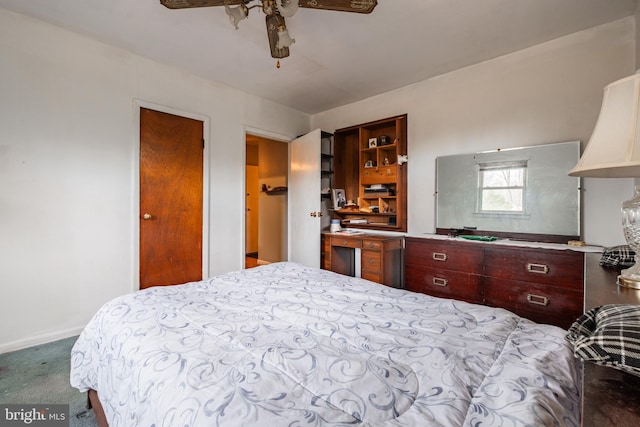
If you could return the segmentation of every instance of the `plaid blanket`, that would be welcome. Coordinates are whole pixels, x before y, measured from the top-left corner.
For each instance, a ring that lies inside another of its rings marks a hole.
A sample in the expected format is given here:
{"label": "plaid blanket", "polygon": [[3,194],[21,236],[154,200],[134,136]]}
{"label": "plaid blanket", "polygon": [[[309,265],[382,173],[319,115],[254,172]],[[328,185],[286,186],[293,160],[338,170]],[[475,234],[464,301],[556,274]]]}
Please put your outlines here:
{"label": "plaid blanket", "polygon": [[566,337],[574,346],[574,356],[601,365],[607,366],[626,371],[640,377],[640,305],[615,304],[613,305],[604,305],[590,310],[576,320],[570,328]]}
{"label": "plaid blanket", "polygon": [[627,268],[633,266],[635,263],[635,252],[627,245],[621,245],[603,249],[604,250],[600,260],[600,265],[604,267],[615,268]]}

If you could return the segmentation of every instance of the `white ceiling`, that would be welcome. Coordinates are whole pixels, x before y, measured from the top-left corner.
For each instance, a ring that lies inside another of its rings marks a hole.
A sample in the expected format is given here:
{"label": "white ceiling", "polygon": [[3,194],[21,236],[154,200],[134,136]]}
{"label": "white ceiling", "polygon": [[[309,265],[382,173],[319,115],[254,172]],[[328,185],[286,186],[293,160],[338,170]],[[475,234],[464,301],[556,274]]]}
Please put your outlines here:
{"label": "white ceiling", "polygon": [[270,57],[264,15],[257,9],[251,10],[249,19],[240,22],[240,29],[236,31],[231,25],[222,7],[168,10],[156,0],[0,0],[0,7],[44,20],[155,60],[185,69],[196,75],[228,85],[311,114],[366,98],[438,75],[547,41],[565,35],[634,14],[638,0],[379,0],[376,9],[370,15],[301,8],[295,16],[286,19],[290,34],[297,40],[290,49],[291,56],[282,60],[281,69],[276,69],[276,61]]}

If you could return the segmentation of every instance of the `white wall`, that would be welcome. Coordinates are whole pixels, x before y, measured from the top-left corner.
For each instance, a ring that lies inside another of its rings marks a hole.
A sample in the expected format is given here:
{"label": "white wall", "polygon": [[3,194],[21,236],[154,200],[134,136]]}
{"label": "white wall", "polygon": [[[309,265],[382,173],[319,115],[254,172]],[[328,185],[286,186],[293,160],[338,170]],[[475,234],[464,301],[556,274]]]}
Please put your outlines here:
{"label": "white wall", "polygon": [[[578,140],[587,142],[598,117],[604,85],[635,72],[634,18],[630,17],[431,79],[394,91],[312,116],[312,125],[327,131],[408,112],[408,228],[411,235],[435,232],[434,192],[435,188],[435,160],[437,156],[475,152],[484,150]],[[591,179],[583,179],[583,239],[590,244],[611,245],[624,244],[620,216],[620,203],[633,195],[633,179]]]}
{"label": "white wall", "polygon": [[210,206],[208,250],[210,275],[242,268],[244,252],[244,183],[244,128],[258,129],[292,138],[309,130],[309,117],[305,114],[233,89],[207,81],[48,24],[0,9],[0,326],[0,352],[77,334],[103,302],[137,288],[136,231],[137,217],[135,100],[161,105],[209,118]]}

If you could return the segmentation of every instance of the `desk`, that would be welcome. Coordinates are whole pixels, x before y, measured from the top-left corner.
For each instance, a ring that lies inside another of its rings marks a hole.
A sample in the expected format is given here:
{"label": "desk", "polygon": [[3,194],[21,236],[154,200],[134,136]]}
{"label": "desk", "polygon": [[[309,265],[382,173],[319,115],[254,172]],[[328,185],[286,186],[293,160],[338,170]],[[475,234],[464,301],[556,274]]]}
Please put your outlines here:
{"label": "desk", "polygon": [[[584,362],[583,370],[582,427],[601,427],[610,426],[623,427],[640,426],[640,405],[637,398],[640,394],[640,377],[635,376],[612,368],[600,366],[590,362]],[[602,268],[599,264],[600,254],[587,254],[586,261],[585,311],[595,307],[607,304],[640,304],[640,291],[617,286],[616,279],[618,271]]]}
{"label": "desk", "polygon": [[396,287],[402,287],[402,282],[403,258],[402,259],[404,237],[400,236],[392,236],[363,233],[353,235],[333,233],[323,233],[322,237],[323,241],[321,266],[324,269],[351,276],[359,277],[389,286]]}

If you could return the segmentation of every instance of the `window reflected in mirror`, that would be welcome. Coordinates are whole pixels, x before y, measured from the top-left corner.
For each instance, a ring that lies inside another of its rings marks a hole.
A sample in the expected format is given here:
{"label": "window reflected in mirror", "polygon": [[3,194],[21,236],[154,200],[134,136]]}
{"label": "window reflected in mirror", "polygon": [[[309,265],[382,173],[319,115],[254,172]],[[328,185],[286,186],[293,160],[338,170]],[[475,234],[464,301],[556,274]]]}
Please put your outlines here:
{"label": "window reflected in mirror", "polygon": [[478,183],[479,192],[478,196],[480,213],[493,213],[497,214],[504,213],[525,213],[524,199],[527,167],[527,161],[518,161],[514,162],[499,162],[483,163],[479,164]]}

